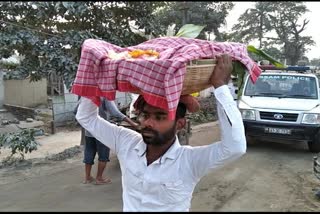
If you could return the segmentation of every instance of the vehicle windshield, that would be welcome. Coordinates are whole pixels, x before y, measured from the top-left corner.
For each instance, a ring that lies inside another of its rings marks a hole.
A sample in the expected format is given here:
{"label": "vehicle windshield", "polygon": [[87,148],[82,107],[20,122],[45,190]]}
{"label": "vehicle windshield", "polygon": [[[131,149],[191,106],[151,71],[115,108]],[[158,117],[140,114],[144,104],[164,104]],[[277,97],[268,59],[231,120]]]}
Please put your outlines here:
{"label": "vehicle windshield", "polygon": [[316,82],[315,78],[307,76],[289,75],[276,75],[278,74],[268,75],[262,74],[254,85],[251,80],[248,79],[244,94],[246,96],[260,96],[269,97],[290,98],[313,99],[317,99],[318,95]]}

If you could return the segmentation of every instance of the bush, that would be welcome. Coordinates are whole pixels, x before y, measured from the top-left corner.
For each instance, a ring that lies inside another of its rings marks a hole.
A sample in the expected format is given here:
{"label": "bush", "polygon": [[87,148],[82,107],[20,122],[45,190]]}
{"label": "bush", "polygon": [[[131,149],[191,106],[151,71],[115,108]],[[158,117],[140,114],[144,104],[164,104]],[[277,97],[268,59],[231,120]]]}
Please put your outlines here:
{"label": "bush", "polygon": [[19,64],[14,62],[6,61],[2,61],[4,60],[0,61],[0,67],[7,69],[12,70],[17,68]]}
{"label": "bush", "polygon": [[29,153],[30,153],[35,150],[37,150],[37,148],[39,144],[35,141],[34,136],[35,130],[33,129],[25,129],[20,132],[12,133],[0,134],[0,149],[3,147],[7,147],[11,149],[11,154],[9,157],[9,159],[13,157],[16,154],[20,155],[20,159],[24,160],[24,154]]}

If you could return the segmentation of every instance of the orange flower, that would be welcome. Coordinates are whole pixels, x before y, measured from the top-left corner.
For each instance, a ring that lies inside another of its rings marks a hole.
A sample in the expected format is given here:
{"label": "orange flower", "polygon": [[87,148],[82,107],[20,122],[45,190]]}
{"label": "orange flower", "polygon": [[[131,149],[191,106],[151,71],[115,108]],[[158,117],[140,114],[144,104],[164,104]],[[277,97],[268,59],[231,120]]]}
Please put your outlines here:
{"label": "orange flower", "polygon": [[152,50],[147,50],[135,49],[137,50],[129,51],[128,54],[133,58],[138,58],[143,56],[144,55],[150,56],[154,56],[158,57],[159,55],[160,54],[156,51]]}
{"label": "orange flower", "polygon": [[131,51],[128,52],[128,54],[133,58],[137,58],[144,54],[144,51],[139,49]]}
{"label": "orange flower", "polygon": [[159,55],[160,54],[156,51],[152,50],[147,50],[145,51],[147,55],[154,56],[158,57]]}

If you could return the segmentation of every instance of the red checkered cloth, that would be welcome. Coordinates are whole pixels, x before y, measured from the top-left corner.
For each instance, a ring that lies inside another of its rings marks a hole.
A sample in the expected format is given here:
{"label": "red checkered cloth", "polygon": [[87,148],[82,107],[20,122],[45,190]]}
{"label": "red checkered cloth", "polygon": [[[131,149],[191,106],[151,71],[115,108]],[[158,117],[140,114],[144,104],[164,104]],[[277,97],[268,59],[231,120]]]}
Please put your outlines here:
{"label": "red checkered cloth", "polygon": [[[183,82],[186,71],[186,63],[191,60],[203,58],[212,58],[223,53],[228,54],[235,60],[240,61],[247,69],[253,82],[259,77],[261,70],[258,66],[248,55],[246,45],[238,43],[232,43],[214,42],[196,39],[173,37],[163,37],[150,40],[135,46],[123,48],[101,40],[91,39],[86,39],[82,45],[81,56],[75,80],[72,87],[72,93],[90,98],[95,104],[100,105],[100,101],[99,97],[103,96],[110,100],[114,100],[116,91],[129,92],[136,92],[138,88],[148,104],[167,110],[168,110],[170,119],[174,119],[176,108],[178,104],[182,89]],[[117,60],[112,60],[107,56],[107,52],[112,50],[117,53],[125,51],[131,51],[135,49],[151,49],[160,53],[159,58],[152,60],[146,60],[142,59],[130,60],[121,59]]]}

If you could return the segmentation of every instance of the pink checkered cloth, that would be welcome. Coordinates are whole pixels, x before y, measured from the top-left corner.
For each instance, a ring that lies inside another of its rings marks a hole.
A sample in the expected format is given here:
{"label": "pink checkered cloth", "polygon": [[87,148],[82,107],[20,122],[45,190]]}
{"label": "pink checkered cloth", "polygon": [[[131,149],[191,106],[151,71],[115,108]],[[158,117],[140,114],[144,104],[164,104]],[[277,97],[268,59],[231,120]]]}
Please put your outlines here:
{"label": "pink checkered cloth", "polygon": [[[259,77],[261,70],[258,66],[248,55],[246,45],[238,43],[232,43],[214,42],[202,40],[176,37],[163,37],[149,40],[138,45],[124,48],[112,44],[101,40],[91,39],[86,39],[82,45],[81,56],[75,80],[72,87],[72,93],[90,98],[96,105],[100,105],[100,101],[99,97],[103,96],[110,100],[115,100],[116,90],[124,92],[136,92],[138,89],[148,104],[167,110],[168,110],[170,119],[174,119],[176,110],[182,90],[182,86],[186,69],[186,63],[191,60],[203,58],[214,58],[215,56],[223,53],[228,54],[235,60],[240,61],[247,69],[253,82]],[[123,59],[117,60],[108,59],[107,52],[111,50],[117,52],[130,51],[135,49],[151,49],[160,53],[159,58],[154,60],[149,60],[137,59],[133,61]]]}

